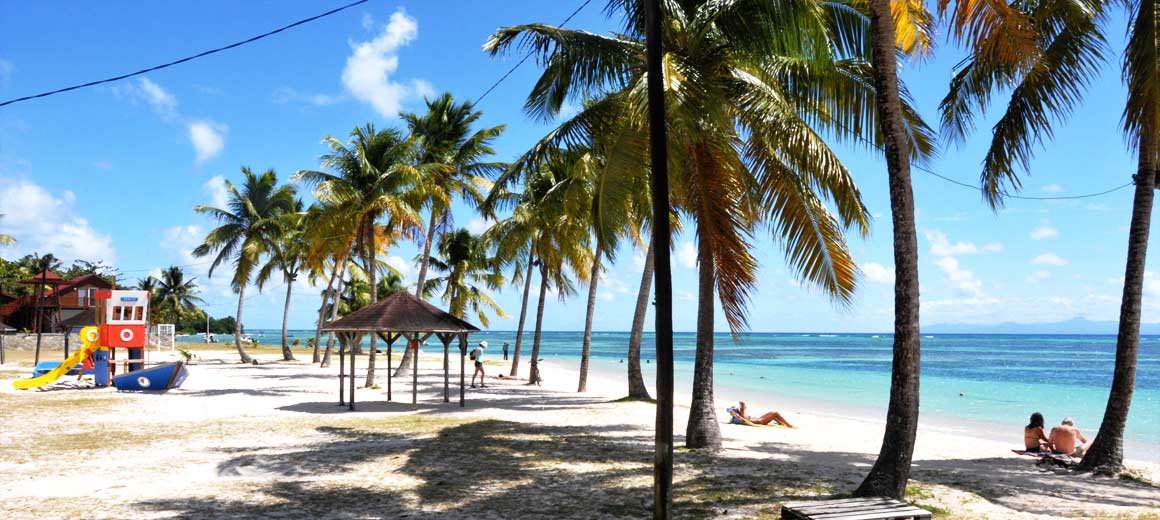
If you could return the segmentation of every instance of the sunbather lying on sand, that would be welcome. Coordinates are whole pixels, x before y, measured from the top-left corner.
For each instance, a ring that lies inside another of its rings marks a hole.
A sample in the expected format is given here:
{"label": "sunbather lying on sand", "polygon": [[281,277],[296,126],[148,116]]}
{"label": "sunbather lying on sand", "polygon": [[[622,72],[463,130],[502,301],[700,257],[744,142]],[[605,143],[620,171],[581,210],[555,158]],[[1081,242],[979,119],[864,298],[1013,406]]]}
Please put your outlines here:
{"label": "sunbather lying on sand", "polygon": [[791,428],[795,428],[779,412],[773,411],[768,412],[759,417],[751,417],[746,415],[746,403],[740,402],[740,408],[729,407],[727,411],[731,416],[731,424],[737,424],[753,426],[760,425],[769,425],[771,422]]}
{"label": "sunbather lying on sand", "polygon": [[503,380],[507,380],[522,381],[526,379],[522,378],[503,374],[499,374],[495,376],[494,375],[495,379]]}

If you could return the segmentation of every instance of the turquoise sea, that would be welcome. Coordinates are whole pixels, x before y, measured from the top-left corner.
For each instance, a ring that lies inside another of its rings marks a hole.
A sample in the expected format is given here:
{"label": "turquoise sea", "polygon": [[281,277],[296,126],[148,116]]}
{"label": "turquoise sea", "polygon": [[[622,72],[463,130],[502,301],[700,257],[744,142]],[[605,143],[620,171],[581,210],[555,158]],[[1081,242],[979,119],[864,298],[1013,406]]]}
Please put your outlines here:
{"label": "turquoise sea", "polygon": [[[980,436],[1011,436],[1015,445],[1021,443],[1021,430],[1031,412],[1041,411],[1051,425],[1070,415],[1085,434],[1092,438],[1098,429],[1106,403],[1114,365],[1115,337],[1087,335],[926,335],[922,341],[921,423]],[[807,408],[814,412],[884,418],[889,393],[892,339],[889,334],[749,333],[735,343],[729,334],[718,334],[715,343],[715,394],[718,399],[742,399],[790,410]],[[1160,462],[1160,336],[1142,338],[1135,391],[1126,435],[1127,457]],[[591,369],[619,378],[624,377],[628,335],[624,332],[594,332]],[[564,364],[578,362],[582,338],[581,332],[545,332],[540,357]],[[695,334],[677,333],[674,339],[677,391],[687,393],[691,386]],[[488,340],[491,360],[500,357],[503,342],[515,344],[515,333],[499,331],[475,334],[471,341]],[[645,335],[642,356],[646,382],[651,386],[656,374],[652,334]],[[253,336],[265,345],[278,344],[279,331],[254,330]],[[531,353],[531,334],[525,334],[522,358],[526,360]],[[314,331],[291,331],[304,342]]]}

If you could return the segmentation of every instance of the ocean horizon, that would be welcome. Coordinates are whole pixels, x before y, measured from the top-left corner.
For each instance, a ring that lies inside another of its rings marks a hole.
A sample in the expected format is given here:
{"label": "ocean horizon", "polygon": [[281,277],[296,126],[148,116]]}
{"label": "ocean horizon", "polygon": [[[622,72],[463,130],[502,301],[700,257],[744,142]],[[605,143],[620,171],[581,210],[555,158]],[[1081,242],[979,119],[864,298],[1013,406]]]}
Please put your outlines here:
{"label": "ocean horizon", "polygon": [[[976,436],[1010,437],[1014,449],[1022,442],[1022,427],[1032,412],[1043,412],[1049,425],[1057,424],[1065,417],[1072,417],[1087,437],[1095,437],[1106,405],[1114,364],[1116,335],[1046,334],[922,334],[921,420],[924,427],[944,428]],[[883,419],[889,394],[892,351],[892,333],[748,332],[738,336],[736,342],[728,332],[715,334],[714,396],[727,400],[745,400],[786,410],[799,410]],[[1136,382],[1125,438],[1126,457],[1160,462],[1160,336],[1142,336]],[[592,338],[590,369],[600,375],[624,379],[629,332],[595,331]],[[582,349],[582,331],[544,331],[540,358],[561,364],[578,363]],[[690,392],[695,348],[695,332],[674,332],[675,379],[678,393]],[[514,349],[516,331],[487,331],[473,334],[471,342],[489,341],[488,358],[501,360],[504,341]],[[642,342],[642,368],[649,387],[655,379],[654,333],[646,332]],[[281,330],[255,329],[247,333],[264,345],[279,344]],[[521,352],[521,372],[525,372],[532,346],[533,332],[525,331]],[[288,330],[288,335],[304,343],[315,334],[313,329]],[[219,334],[218,341],[229,342],[233,336]]]}

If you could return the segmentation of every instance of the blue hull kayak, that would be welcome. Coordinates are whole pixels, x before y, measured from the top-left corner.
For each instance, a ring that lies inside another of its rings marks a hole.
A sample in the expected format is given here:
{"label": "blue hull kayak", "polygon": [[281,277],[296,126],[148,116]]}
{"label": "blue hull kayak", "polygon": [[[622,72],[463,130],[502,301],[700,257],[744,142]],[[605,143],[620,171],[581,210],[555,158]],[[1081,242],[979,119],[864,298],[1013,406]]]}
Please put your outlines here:
{"label": "blue hull kayak", "polygon": [[189,374],[184,362],[167,363],[113,376],[113,384],[119,391],[135,391],[164,392],[180,386]]}

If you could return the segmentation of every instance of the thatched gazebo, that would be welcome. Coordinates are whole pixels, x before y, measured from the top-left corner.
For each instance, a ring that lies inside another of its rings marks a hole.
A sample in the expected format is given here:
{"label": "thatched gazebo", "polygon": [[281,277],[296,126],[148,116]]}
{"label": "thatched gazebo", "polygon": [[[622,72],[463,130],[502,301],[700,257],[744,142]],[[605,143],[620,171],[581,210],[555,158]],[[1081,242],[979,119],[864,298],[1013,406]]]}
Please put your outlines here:
{"label": "thatched gazebo", "polygon": [[[460,358],[460,407],[465,406],[465,381],[464,370],[468,335],[481,329],[422,300],[406,291],[400,291],[392,296],[354,312],[323,327],[323,331],[336,333],[340,339],[339,404],[344,404],[344,378],[349,377],[349,410],[354,410],[355,392],[355,355],[350,354],[349,376],[346,375],[345,360],[346,351],[368,334],[375,334],[387,344],[387,366],[390,370],[393,344],[401,338],[408,340],[410,348],[414,348],[433,335],[442,342],[444,357],[444,402],[449,402],[449,345],[458,337]],[[412,378],[412,398],[413,410],[417,407],[418,351],[413,357]],[[387,384],[388,401],[392,400],[391,378],[388,371]]]}

